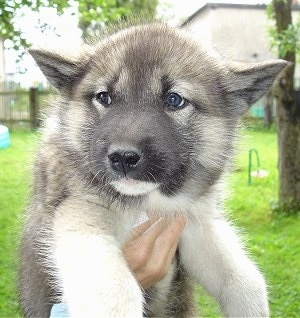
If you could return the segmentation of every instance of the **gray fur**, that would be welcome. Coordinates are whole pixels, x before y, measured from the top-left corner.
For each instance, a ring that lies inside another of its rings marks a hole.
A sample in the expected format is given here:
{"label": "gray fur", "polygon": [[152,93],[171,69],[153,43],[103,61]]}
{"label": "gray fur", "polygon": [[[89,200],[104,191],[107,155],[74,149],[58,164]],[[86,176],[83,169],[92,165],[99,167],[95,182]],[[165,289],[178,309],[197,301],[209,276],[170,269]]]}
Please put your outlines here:
{"label": "gray fur", "polygon": [[[26,317],[48,317],[51,303],[57,301],[63,292],[57,266],[53,253],[55,225],[60,220],[66,220],[72,231],[96,233],[102,231],[122,245],[140,211],[144,210],[162,215],[177,213],[188,215],[189,221],[204,218],[216,212],[208,210],[210,206],[220,208],[219,184],[234,154],[234,141],[240,117],[252,103],[262,96],[286,64],[282,61],[273,61],[248,65],[229,63],[211,56],[183,30],[172,28],[160,23],[151,23],[125,29],[83,46],[77,55],[49,51],[42,49],[31,49],[31,53],[47,78],[58,90],[60,95],[50,103],[46,124],[34,167],[33,191],[21,247],[20,300]],[[148,316],[170,317],[189,317],[195,315],[190,273],[180,255],[174,263],[169,276],[170,282],[161,288],[159,284],[147,292],[145,309]],[[120,180],[120,173],[111,169],[107,157],[108,152],[125,147],[142,151],[141,160],[137,169],[131,172],[130,178],[158,184],[158,195],[164,197],[166,201],[181,197],[186,198],[175,208],[167,205],[158,207],[149,194],[139,195],[127,195],[116,190],[111,182]],[[174,110],[165,105],[165,96],[171,92],[180,93],[187,101],[187,106],[182,109]],[[101,91],[109,91],[113,103],[107,107],[97,104],[94,96]],[[125,219],[131,220],[122,233],[114,227]],[[86,209],[87,226],[81,228],[80,215]],[[220,296],[219,303],[225,314],[229,315],[225,300]],[[189,211],[201,204],[206,207],[198,215]],[[78,199],[78,210],[66,208]],[[266,309],[261,309],[261,315],[266,314]],[[252,301],[250,296],[245,301]],[[223,212],[218,217],[223,218]]]}

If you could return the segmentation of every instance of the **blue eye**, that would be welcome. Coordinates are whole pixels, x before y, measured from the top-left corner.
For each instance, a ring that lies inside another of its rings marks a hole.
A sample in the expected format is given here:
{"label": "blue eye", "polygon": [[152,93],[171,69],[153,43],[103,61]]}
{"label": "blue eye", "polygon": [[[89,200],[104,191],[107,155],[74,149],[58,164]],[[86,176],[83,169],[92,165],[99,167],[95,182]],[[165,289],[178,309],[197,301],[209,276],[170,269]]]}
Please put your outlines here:
{"label": "blue eye", "polygon": [[184,107],[186,103],[185,99],[183,97],[176,93],[169,93],[166,98],[166,105],[172,108],[179,108],[179,109]]}
{"label": "blue eye", "polygon": [[104,91],[105,92],[100,92],[95,95],[95,98],[97,102],[98,102],[104,106],[106,106],[106,107],[111,104],[112,100],[111,101],[111,97],[109,93]]}

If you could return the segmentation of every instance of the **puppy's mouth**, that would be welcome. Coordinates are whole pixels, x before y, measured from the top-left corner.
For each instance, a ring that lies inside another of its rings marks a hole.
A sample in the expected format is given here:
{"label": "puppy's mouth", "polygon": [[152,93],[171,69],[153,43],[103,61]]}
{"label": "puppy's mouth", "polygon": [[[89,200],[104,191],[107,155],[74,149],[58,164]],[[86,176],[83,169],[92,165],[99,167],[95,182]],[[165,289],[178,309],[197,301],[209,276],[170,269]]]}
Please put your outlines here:
{"label": "puppy's mouth", "polygon": [[122,194],[130,196],[138,196],[145,195],[159,188],[159,184],[157,183],[133,179],[126,177],[120,178],[122,179],[112,181],[110,184],[112,185],[115,190]]}
{"label": "puppy's mouth", "polygon": [[148,173],[149,167],[145,159],[144,151],[132,147],[125,150],[121,149],[115,149],[114,147],[110,147],[108,157],[109,168],[111,172],[117,179],[110,182],[110,185],[117,191],[121,194],[129,196],[138,196],[145,195],[153,191],[159,187],[159,185],[156,181],[152,173]]}

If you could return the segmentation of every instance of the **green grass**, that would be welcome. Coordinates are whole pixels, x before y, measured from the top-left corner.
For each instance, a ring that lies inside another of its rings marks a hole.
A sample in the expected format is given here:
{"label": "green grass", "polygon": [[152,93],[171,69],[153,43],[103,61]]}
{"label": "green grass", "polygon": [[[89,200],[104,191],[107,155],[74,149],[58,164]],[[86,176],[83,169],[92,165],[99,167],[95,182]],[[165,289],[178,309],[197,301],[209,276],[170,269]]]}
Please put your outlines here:
{"label": "green grass", "polygon": [[[241,149],[235,165],[236,169],[229,178],[230,188],[231,193],[226,205],[230,211],[231,218],[235,221],[236,225],[242,229],[243,237],[252,256],[264,273],[270,287],[270,304],[273,317],[298,317],[300,310],[300,286],[299,282],[300,274],[300,247],[299,243],[300,231],[300,223],[299,216],[281,217],[272,215],[270,205],[277,200],[277,148],[275,132],[262,131],[245,131]],[[37,139],[29,132],[12,132],[11,137],[12,146],[0,151],[0,317],[15,317],[19,315],[17,303],[16,281],[18,262],[17,249],[22,221],[22,214],[28,193],[28,169],[32,151]],[[249,148],[255,148],[259,151],[261,167],[269,172],[268,177],[263,179],[253,178],[250,187],[248,183],[247,169],[248,163],[248,152]],[[198,297],[203,316],[219,316],[214,301],[199,288]]]}
{"label": "green grass", "polygon": [[14,316],[18,313],[17,308],[17,299],[16,286],[18,262],[18,247],[19,235],[22,222],[22,211],[24,208],[28,191],[28,169],[30,157],[30,150],[34,143],[34,139],[30,133],[26,132],[16,132],[11,135],[11,147],[4,149],[0,149],[0,317],[10,317]]}

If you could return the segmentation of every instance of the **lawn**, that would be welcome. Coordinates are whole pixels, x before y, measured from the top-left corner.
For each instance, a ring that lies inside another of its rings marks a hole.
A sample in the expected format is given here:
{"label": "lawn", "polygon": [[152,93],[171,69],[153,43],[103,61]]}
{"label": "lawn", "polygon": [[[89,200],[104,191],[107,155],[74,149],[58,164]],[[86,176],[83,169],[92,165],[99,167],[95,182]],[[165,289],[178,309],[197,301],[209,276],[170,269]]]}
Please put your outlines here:
{"label": "lawn", "polygon": [[[300,247],[299,243],[300,231],[300,222],[299,217],[279,217],[272,214],[271,207],[277,198],[277,181],[276,136],[273,131],[264,131],[244,130],[243,137],[239,153],[235,165],[235,170],[228,179],[229,184],[230,196],[225,203],[235,224],[242,229],[243,236],[252,256],[264,273],[269,284],[270,302],[272,317],[298,317],[300,310],[300,286],[299,282],[300,272]],[[0,151],[0,317],[14,317],[18,316],[16,284],[18,257],[17,249],[22,221],[22,215],[28,194],[29,164],[32,158],[31,154],[37,139],[32,133],[24,132],[12,132],[11,137],[12,145],[8,148]],[[248,165],[248,151],[252,148],[258,149],[261,163],[261,168],[268,171],[268,177],[261,179],[253,178],[251,185],[248,185],[247,169]],[[218,316],[218,312],[213,301],[199,288],[198,295],[202,316]]]}
{"label": "lawn", "polygon": [[22,212],[24,208],[28,191],[28,168],[30,159],[30,155],[34,142],[35,138],[31,133],[25,132],[16,132],[11,135],[11,147],[4,149],[0,149],[0,256],[0,317],[12,317],[17,315],[17,303],[16,290],[17,266],[18,262],[17,258],[17,249],[19,238],[20,229],[22,222]]}

